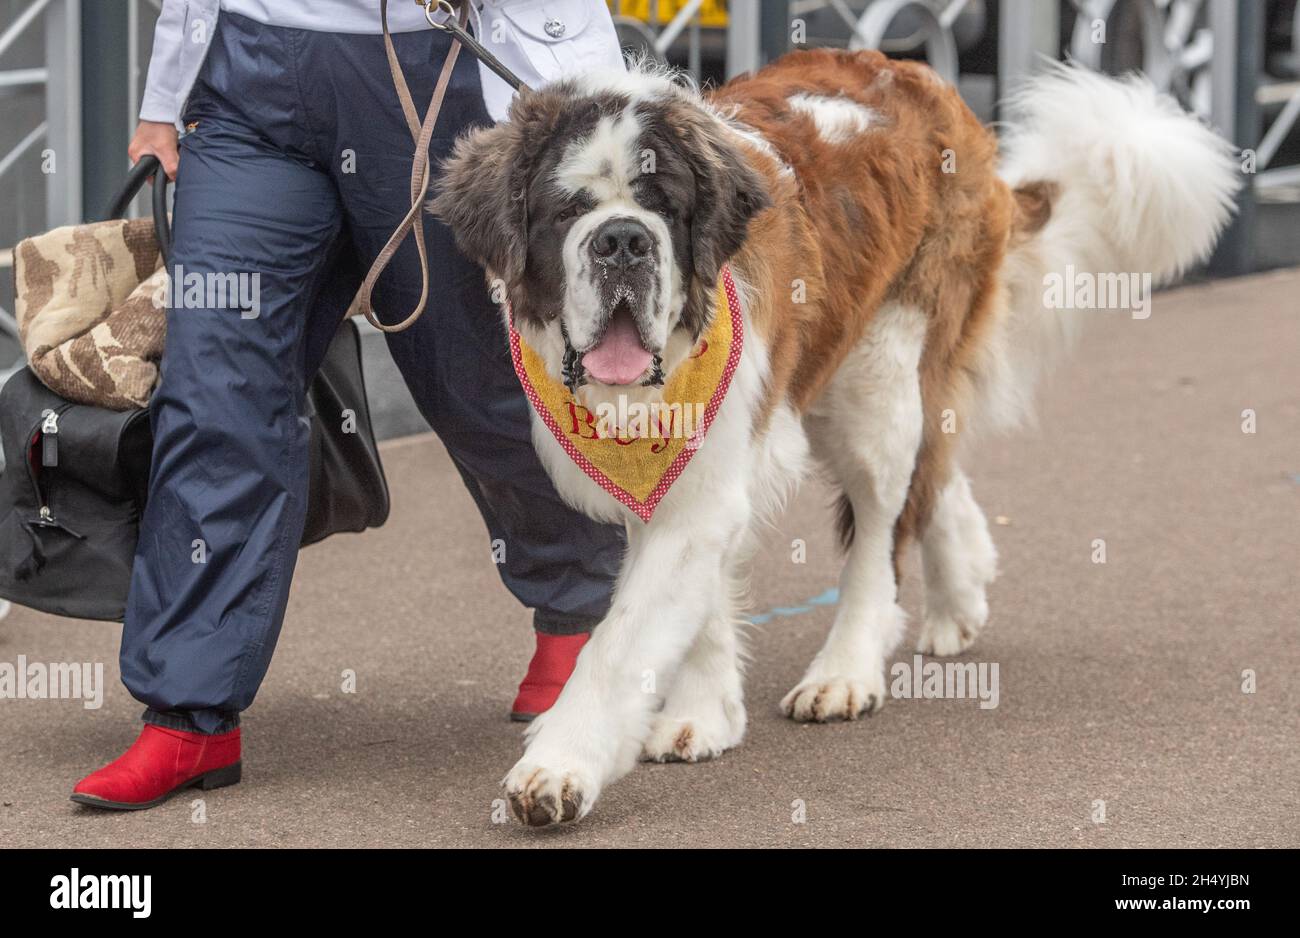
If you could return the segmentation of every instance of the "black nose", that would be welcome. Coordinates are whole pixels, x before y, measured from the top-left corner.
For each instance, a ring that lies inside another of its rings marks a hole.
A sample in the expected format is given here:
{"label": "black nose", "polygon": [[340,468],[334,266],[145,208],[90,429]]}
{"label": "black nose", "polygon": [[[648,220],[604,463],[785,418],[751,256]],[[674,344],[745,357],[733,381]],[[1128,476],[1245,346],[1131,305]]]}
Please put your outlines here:
{"label": "black nose", "polygon": [[596,258],[604,265],[614,265],[620,267],[629,267],[644,261],[650,253],[653,238],[645,225],[631,218],[616,218],[608,220],[598,228],[591,241],[591,249]]}

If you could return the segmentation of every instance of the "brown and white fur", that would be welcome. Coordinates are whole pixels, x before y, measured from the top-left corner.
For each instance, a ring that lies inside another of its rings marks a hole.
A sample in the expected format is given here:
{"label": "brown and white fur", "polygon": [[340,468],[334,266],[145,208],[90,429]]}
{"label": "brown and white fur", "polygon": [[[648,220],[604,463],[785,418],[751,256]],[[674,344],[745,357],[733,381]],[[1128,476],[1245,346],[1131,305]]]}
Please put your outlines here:
{"label": "brown and white fur", "polygon": [[[608,615],[593,634],[557,704],[529,727],[525,754],[503,781],[514,814],[530,826],[574,820],[588,813],[602,789],[644,759],[698,761],[740,743],[745,729],[738,628],[744,565],[762,520],[778,510],[791,486],[816,465],[841,489],[847,550],[834,622],[824,646],[780,705],[797,722],[853,719],[885,702],[885,664],[903,636],[905,617],[896,600],[898,556],[912,541],[920,544],[926,584],[919,650],[947,656],[968,648],[989,616],[984,587],[994,578],[997,554],[958,457],[973,433],[1016,425],[1027,413],[1034,380],[1071,326],[1060,311],[1043,308],[1043,278],[1051,271],[1148,272],[1159,283],[1207,255],[1230,212],[1235,169],[1221,140],[1137,78],[1122,83],[1063,66],[1038,79],[1016,102],[998,170],[998,141],[930,69],[871,52],[799,52],[704,96],[652,70],[582,77],[520,96],[507,123],[467,136],[446,165],[435,209],[507,293],[518,327],[560,377],[564,355],[592,346],[623,301],[643,342],[671,375],[708,323],[719,268],[728,262],[741,294],[747,339],[730,391],[697,455],[645,524],[577,469],[539,420],[533,439],[561,494],[592,517],[626,523],[628,548]],[[612,299],[590,261],[593,232],[611,218],[630,218],[650,233],[650,268]],[[587,383],[580,390],[588,403],[655,396],[656,387]]]}

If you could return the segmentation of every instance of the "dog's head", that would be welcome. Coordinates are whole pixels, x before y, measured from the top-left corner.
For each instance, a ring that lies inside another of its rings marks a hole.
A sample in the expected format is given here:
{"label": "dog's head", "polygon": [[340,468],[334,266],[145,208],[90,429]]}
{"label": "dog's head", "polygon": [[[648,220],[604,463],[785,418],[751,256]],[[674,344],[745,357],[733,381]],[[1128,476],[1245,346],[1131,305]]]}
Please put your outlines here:
{"label": "dog's head", "polygon": [[748,165],[718,118],[704,106],[696,93],[658,74],[637,72],[569,80],[518,96],[505,123],[464,136],[443,166],[433,209],[451,228],[461,248],[502,282],[517,324],[544,355],[551,369],[574,388],[587,383],[617,387],[656,385],[686,357],[713,316],[713,294],[722,265],[742,246],[750,219],[770,203],[762,178]]}

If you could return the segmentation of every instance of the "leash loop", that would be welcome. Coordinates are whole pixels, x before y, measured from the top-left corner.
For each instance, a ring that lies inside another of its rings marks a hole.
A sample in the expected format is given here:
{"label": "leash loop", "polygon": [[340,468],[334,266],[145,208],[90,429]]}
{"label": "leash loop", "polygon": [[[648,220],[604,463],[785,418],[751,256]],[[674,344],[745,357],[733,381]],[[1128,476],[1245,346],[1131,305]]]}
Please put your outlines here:
{"label": "leash loop", "polygon": [[[388,0],[380,0],[380,14],[385,50],[396,94],[415,144],[410,183],[410,207],[372,264],[349,309],[358,308],[374,327],[385,333],[401,332],[410,327],[424,312],[429,296],[429,265],[421,216],[429,188],[431,169],[428,153],[432,133],[443,104],[462,45],[517,90],[528,90],[526,86],[467,32],[469,6],[466,1],[457,8],[448,0],[437,0],[436,9],[449,17],[440,24],[432,18],[436,0],[414,0],[423,7],[430,26],[453,36],[423,122],[421,122],[402,70],[390,32],[387,17]],[[373,309],[372,294],[377,281],[407,236],[414,233],[421,269],[421,295],[415,309],[400,322],[390,325],[382,323]]]}
{"label": "leash loop", "polygon": [[[522,80],[456,21],[456,12],[453,4],[446,0],[421,0],[416,0],[424,9],[425,17],[431,27],[450,34],[468,49],[472,54],[516,91],[528,90]],[[444,15],[445,19],[439,23],[433,17],[435,9]]]}
{"label": "leash loop", "polygon": [[[380,13],[385,49],[395,89],[407,124],[415,143],[410,183],[410,206],[403,218],[376,257],[356,295],[353,303],[374,327],[386,333],[400,332],[410,327],[424,312],[429,297],[429,266],[421,215],[428,192],[431,173],[428,150],[433,130],[449,85],[461,46],[456,40],[451,43],[427,110],[425,120],[421,123],[402,70],[390,32],[387,19],[388,0],[380,0]],[[407,236],[414,233],[421,270],[421,294],[415,309],[399,323],[388,325],[380,321],[372,306],[372,292],[378,280]],[[468,6],[460,9],[461,20],[468,20]]]}
{"label": "leash loop", "polygon": [[435,8],[450,20],[455,18],[456,11],[451,3],[447,0],[414,0],[424,8],[425,17],[431,27],[440,31],[449,32],[446,21],[441,22],[433,20],[433,12]]}

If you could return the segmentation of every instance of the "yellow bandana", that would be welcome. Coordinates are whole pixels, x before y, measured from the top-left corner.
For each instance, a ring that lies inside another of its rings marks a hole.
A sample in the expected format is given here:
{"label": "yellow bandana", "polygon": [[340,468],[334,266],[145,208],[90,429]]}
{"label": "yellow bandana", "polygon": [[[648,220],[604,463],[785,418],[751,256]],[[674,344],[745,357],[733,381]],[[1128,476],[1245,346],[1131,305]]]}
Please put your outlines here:
{"label": "yellow bandana", "polygon": [[514,367],[531,404],[573,461],[591,478],[645,521],[649,521],[655,508],[698,449],[728,389],[739,360],[743,342],[743,324],[737,292],[729,270],[724,268],[719,280],[712,324],[686,362],[676,369],[663,389],[663,404],[643,405],[631,403],[619,414],[595,413],[578,403],[568,387],[548,372],[541,356],[524,341],[512,323],[509,332]]}

